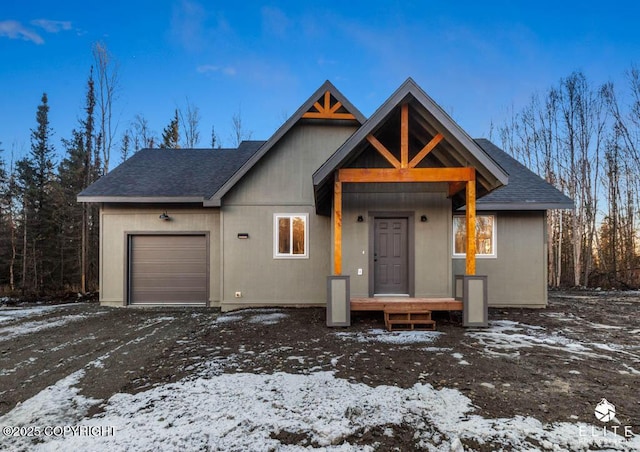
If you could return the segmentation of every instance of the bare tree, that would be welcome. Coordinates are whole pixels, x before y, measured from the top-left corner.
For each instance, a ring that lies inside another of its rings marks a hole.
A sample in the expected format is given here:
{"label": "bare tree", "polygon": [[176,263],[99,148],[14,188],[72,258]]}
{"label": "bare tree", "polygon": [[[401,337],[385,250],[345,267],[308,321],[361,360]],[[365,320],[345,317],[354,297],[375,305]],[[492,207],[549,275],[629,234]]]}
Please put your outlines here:
{"label": "bare tree", "polygon": [[186,111],[179,109],[178,111],[183,132],[182,135],[183,137],[182,148],[193,148],[197,146],[200,140],[200,134],[199,129],[200,117],[199,108],[191,103],[187,97],[186,102]]}
{"label": "bare tree", "polygon": [[114,125],[113,114],[113,106],[119,85],[119,79],[118,66],[104,43],[100,42],[96,42],[93,46],[93,54],[97,75],[97,89],[99,134],[100,149],[102,164],[102,173],[106,174],[109,170],[110,158],[117,126],[118,125]]}
{"label": "bare tree", "polygon": [[250,140],[252,136],[252,131],[245,130],[242,117],[241,109],[239,107],[238,112],[233,114],[232,119],[232,132],[231,139],[234,146],[238,147],[242,141],[246,140]]}
{"label": "bare tree", "polygon": [[131,139],[134,152],[144,148],[153,148],[158,140],[155,136],[155,133],[151,130],[147,119],[143,115],[137,114],[134,119],[131,127],[132,131],[131,135]]}
{"label": "bare tree", "polygon": [[[590,87],[584,75],[577,72],[562,80],[556,87],[551,87],[542,99],[538,94],[532,96],[529,103],[518,113],[513,113],[504,125],[498,128],[503,147],[515,157],[550,183],[568,194],[577,204],[574,212],[553,211],[548,216],[549,281],[553,285],[559,285],[570,280],[562,278],[564,274],[571,277],[570,284],[575,285],[586,284],[591,270],[595,237],[599,187],[599,165],[606,120],[603,111],[602,96]],[[571,249],[568,259],[563,260],[566,239],[570,241]]]}

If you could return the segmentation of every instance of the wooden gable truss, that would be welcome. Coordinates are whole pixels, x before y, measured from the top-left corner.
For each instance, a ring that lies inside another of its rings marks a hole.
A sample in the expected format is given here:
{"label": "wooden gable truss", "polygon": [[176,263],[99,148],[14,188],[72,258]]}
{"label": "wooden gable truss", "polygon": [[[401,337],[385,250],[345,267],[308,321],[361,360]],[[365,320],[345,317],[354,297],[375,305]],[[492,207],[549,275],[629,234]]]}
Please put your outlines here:
{"label": "wooden gable truss", "polygon": [[309,110],[302,115],[302,118],[313,119],[327,119],[350,120],[356,120],[355,115],[348,111],[346,109],[341,102],[334,98],[328,89],[321,98],[317,100]]}
{"label": "wooden gable truss", "polygon": [[401,104],[400,139],[400,160],[372,134],[367,134],[366,139],[372,146],[392,167],[388,168],[341,168],[336,171],[334,177],[333,221],[334,235],[334,275],[341,275],[342,271],[342,183],[382,183],[415,182],[447,182],[449,186],[448,194],[452,196],[462,190],[466,190],[466,227],[467,231],[466,250],[466,275],[475,275],[476,261],[475,257],[476,233],[476,172],[474,167],[461,167],[417,168],[418,164],[443,140],[443,135],[438,133],[409,161],[409,107],[408,103]]}

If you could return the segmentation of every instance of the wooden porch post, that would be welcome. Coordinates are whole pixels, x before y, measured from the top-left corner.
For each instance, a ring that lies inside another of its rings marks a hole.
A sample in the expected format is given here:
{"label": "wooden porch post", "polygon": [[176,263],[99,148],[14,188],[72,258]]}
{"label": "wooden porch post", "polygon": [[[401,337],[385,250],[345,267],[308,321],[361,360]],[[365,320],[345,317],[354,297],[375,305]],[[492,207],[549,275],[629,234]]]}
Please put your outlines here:
{"label": "wooden porch post", "polygon": [[338,173],[336,173],[334,184],[333,224],[334,228],[334,275],[341,275],[342,267],[342,184],[339,180]]}
{"label": "wooden porch post", "polygon": [[475,275],[476,267],[476,190],[475,171],[474,171],[470,180],[466,184],[466,229],[467,233],[466,252],[466,275]]}

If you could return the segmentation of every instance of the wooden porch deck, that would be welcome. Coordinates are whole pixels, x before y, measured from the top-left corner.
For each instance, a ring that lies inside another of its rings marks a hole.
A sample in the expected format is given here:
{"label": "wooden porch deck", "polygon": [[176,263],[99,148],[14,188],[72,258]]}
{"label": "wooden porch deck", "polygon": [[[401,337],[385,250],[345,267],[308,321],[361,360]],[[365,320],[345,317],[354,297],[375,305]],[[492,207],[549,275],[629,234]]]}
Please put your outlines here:
{"label": "wooden porch deck", "polygon": [[351,311],[402,311],[406,312],[427,311],[463,311],[463,302],[450,298],[421,298],[399,297],[374,297],[372,298],[350,298]]}

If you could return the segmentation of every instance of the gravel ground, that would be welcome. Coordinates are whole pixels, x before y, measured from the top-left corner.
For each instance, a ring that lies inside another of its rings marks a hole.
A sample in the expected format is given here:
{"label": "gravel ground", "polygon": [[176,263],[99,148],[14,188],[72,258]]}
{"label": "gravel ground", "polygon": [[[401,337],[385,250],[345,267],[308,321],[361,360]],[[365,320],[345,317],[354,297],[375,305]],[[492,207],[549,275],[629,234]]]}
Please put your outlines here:
{"label": "gravel ground", "polygon": [[[490,329],[463,329],[459,314],[436,313],[437,333],[392,334],[385,332],[381,313],[355,314],[351,328],[328,329],[325,325],[325,311],[318,308],[246,310],[223,314],[211,309],[177,308],[122,309],[101,307],[94,303],[35,306],[0,307],[0,416],[76,371],[84,370],[77,386],[82,397],[97,400],[86,416],[100,415],[107,399],[118,393],[135,394],[166,383],[181,381],[204,372],[270,374],[281,372],[300,375],[330,370],[337,378],[374,387],[382,385],[410,388],[417,383],[430,384],[436,389],[453,387],[472,400],[478,415],[493,418],[533,417],[544,423],[579,422],[598,425],[593,408],[604,398],[615,405],[617,421],[640,433],[640,316],[640,293],[636,292],[550,292],[549,307],[542,310],[490,309]],[[381,431],[360,432],[351,444],[375,444],[379,450],[414,450],[414,425],[393,426],[394,435],[383,435]],[[305,435],[275,431],[273,437],[283,444],[300,445]],[[468,450],[494,450],[497,445],[477,443],[468,439],[462,444]]]}

